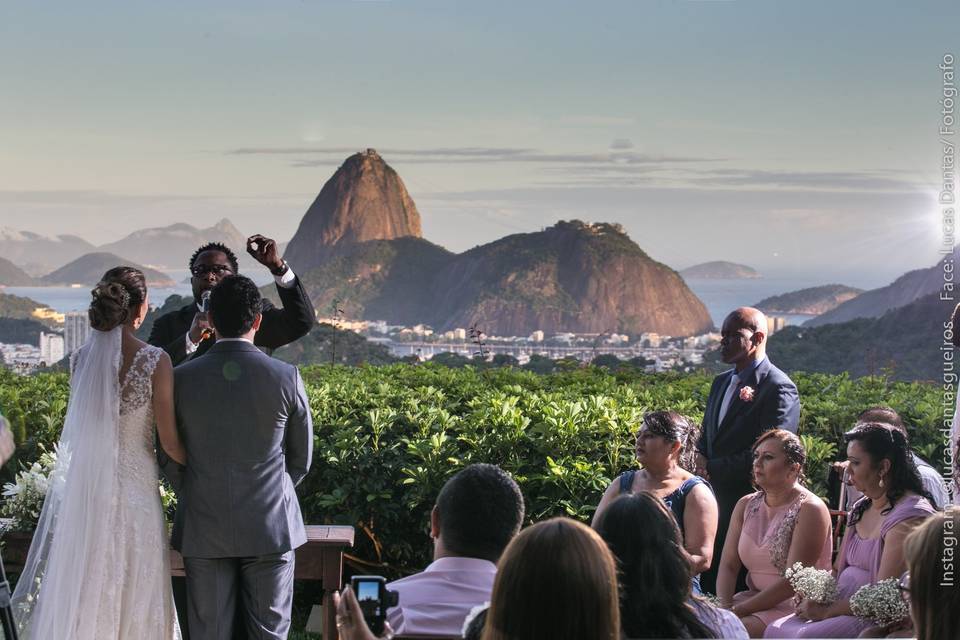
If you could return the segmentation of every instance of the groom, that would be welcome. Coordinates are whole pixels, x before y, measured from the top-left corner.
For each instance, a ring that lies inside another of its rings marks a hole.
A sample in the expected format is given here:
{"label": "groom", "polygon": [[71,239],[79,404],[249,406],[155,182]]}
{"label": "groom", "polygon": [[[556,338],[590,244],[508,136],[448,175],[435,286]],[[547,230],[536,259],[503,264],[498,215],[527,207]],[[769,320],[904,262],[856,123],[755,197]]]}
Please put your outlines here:
{"label": "groom", "polygon": [[235,637],[234,622],[242,619],[248,639],[285,639],[289,630],[293,591],[294,549],[307,541],[294,486],[307,474],[311,463],[313,434],[310,412],[304,386],[297,368],[266,356],[253,345],[261,320],[261,295],[250,279],[234,275],[223,278],[210,294],[210,316],[218,339],[203,358],[194,359],[175,369],[175,402],[178,427],[188,452],[186,468],[172,474],[179,501],[171,544],[183,555],[186,574],[189,630],[192,640],[229,640]]}

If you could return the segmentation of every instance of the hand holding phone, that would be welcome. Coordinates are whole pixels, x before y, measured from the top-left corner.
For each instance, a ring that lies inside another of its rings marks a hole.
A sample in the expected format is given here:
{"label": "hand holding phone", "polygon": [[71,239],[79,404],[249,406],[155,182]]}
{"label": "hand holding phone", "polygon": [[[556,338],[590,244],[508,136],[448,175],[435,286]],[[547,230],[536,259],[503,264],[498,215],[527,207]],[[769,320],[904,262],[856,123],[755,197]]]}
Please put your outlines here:
{"label": "hand holding phone", "polygon": [[378,636],[383,633],[387,609],[398,605],[399,597],[398,593],[386,589],[386,580],[381,576],[362,575],[351,578],[351,588],[356,598],[365,621],[372,632]]}

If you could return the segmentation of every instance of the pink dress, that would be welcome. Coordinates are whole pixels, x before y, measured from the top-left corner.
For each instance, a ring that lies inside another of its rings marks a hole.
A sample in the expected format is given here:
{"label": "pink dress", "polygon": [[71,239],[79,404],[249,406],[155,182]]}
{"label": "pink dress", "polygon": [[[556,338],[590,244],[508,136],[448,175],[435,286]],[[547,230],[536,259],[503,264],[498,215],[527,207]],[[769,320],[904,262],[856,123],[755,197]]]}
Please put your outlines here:
{"label": "pink dress", "polygon": [[[743,525],[738,545],[738,551],[742,562],[748,571],[747,580],[748,590],[735,594],[734,604],[745,601],[773,584],[783,577],[795,527],[798,520],[801,507],[807,500],[818,499],[815,495],[804,491],[794,502],[772,508],[765,503],[763,492],[757,492],[750,497],[745,509]],[[792,597],[788,597],[773,608],[751,614],[769,625],[773,621],[793,613]],[[821,552],[815,564],[817,568],[830,570],[832,554],[832,540],[829,534],[824,541]]]}
{"label": "pink dress", "polygon": [[[907,519],[931,516],[935,511],[924,497],[909,495],[900,499],[886,516],[881,526],[879,538],[860,539],[854,524],[850,529],[846,547],[842,550],[838,566],[839,572],[837,581],[840,599],[849,599],[861,586],[875,582],[879,571],[886,534],[897,524]],[[855,638],[866,628],[872,626],[872,621],[850,615],[838,616],[814,622],[791,615],[775,621],[767,627],[764,638]]]}

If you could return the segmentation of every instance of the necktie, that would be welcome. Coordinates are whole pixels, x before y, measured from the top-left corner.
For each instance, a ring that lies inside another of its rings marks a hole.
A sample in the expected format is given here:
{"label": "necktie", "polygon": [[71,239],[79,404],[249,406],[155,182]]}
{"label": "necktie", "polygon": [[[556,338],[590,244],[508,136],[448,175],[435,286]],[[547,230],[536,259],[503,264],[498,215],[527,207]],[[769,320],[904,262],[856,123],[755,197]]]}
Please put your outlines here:
{"label": "necktie", "polygon": [[717,427],[718,429],[724,418],[739,384],[739,376],[735,373],[732,374],[722,402],[718,416]]}

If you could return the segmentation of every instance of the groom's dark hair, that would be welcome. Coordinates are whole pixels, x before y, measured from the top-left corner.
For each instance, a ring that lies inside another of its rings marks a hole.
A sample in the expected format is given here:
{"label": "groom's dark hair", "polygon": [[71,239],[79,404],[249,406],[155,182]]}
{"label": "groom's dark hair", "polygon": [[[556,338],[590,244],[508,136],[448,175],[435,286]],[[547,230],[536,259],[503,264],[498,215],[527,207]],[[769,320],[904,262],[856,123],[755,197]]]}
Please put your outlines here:
{"label": "groom's dark hair", "polygon": [[209,299],[211,320],[220,337],[227,338],[236,338],[248,332],[252,327],[257,315],[261,313],[261,305],[262,297],[255,283],[247,277],[239,275],[232,275],[224,278],[213,288]]}
{"label": "groom's dark hair", "polygon": [[458,556],[485,559],[496,563],[506,546],[518,533],[523,521],[525,509],[522,493],[513,478],[498,466],[489,464],[471,464],[447,481],[441,490],[436,502],[440,533],[447,551]]}

